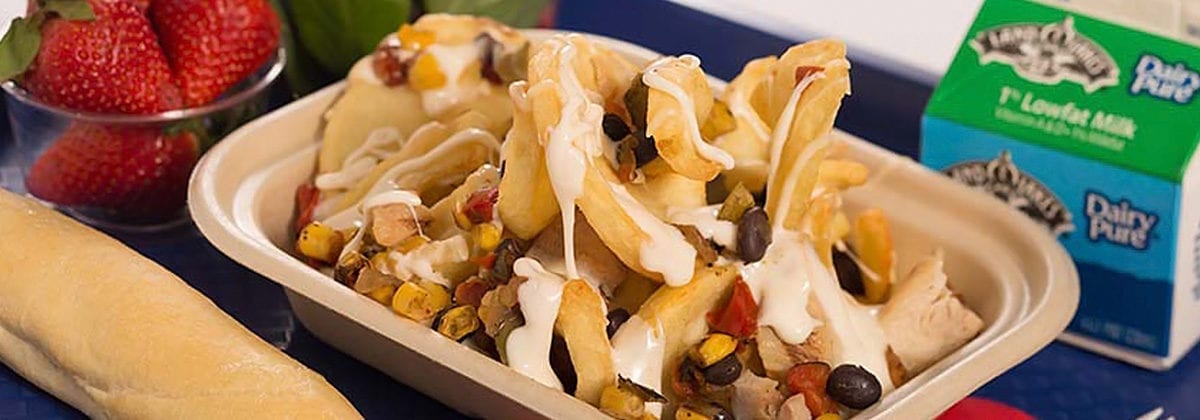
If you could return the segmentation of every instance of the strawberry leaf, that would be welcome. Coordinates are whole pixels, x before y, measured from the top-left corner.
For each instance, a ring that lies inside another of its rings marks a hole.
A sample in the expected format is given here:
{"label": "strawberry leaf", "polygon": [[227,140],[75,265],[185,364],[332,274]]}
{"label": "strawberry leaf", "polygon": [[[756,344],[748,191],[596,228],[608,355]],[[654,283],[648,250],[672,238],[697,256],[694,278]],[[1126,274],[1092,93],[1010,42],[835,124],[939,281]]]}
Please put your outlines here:
{"label": "strawberry leaf", "polygon": [[54,13],[63,18],[69,20],[95,20],[94,12],[88,1],[84,0],[42,0],[38,2],[41,6],[40,10],[49,13]]}
{"label": "strawberry leaf", "polygon": [[9,30],[0,41],[0,80],[9,80],[21,74],[30,66],[37,55],[41,44],[41,35],[39,27],[43,19],[42,14],[35,14],[30,18],[16,18],[11,22]]}

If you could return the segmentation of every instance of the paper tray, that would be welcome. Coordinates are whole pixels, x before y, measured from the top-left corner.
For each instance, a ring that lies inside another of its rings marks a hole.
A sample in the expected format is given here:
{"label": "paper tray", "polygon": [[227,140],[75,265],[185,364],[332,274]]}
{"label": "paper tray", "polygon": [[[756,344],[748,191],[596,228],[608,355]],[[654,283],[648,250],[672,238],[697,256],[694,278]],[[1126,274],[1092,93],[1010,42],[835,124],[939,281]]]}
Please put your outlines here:
{"label": "paper tray", "polygon": [[[292,247],[289,230],[296,187],[312,177],[322,115],[345,87],[342,83],[318,91],[238,129],[206,154],[193,174],[189,192],[189,207],[201,232],[220,250],[243,265],[284,286],[297,318],[321,340],[470,416],[493,418],[601,418],[602,412],[566,394],[541,385],[498,363],[425,327],[393,314],[390,309],[352,291],[288,254]],[[844,198],[851,211],[868,206],[882,208],[891,219],[901,273],[906,273],[914,261],[940,247],[946,251],[946,267],[952,287],[988,324],[981,335],[860,414],[860,418],[930,418],[1036,352],[1062,332],[1075,312],[1079,297],[1078,276],[1064,249],[1038,226],[996,200],[962,186],[909,160],[841,132],[832,133],[849,144],[850,155],[872,169],[868,185],[849,191]],[[593,37],[637,62],[648,62],[660,54],[621,41]],[[542,39],[554,31],[524,31],[532,39]]]}

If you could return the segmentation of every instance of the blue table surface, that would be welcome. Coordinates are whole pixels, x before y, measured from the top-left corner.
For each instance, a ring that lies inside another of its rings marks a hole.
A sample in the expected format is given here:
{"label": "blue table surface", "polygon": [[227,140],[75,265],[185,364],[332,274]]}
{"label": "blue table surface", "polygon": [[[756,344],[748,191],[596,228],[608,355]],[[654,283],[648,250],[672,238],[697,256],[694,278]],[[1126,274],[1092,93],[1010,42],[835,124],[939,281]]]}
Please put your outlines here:
{"label": "blue table surface", "polygon": [[[448,407],[343,354],[318,340],[296,321],[279,286],[229,259],[206,241],[190,224],[155,235],[113,233],[117,238],[180,276],[253,332],[326,377],[338,389],[368,418],[455,418],[461,416]],[[1041,418],[1131,419],[1160,406],[1179,419],[1200,418],[1200,398],[1194,397],[1200,386],[1200,353],[1194,352],[1168,373],[1149,372],[1055,342],[1013,369],[980,388],[974,395],[1001,401]],[[591,31],[636,41],[656,50],[671,53],[698,51],[714,74],[728,78],[746,58],[780,52],[787,41],[733,27],[730,23],[658,0],[616,0],[601,3],[583,0],[565,0],[560,4],[558,25],[566,28]],[[905,155],[915,156],[920,113],[930,88],[887,77],[883,71],[856,67],[855,94],[844,108],[838,126]],[[0,419],[72,419],[84,416],[0,364]],[[21,183],[6,119],[0,126],[0,186],[19,189]],[[715,47],[696,49],[697,44]]]}

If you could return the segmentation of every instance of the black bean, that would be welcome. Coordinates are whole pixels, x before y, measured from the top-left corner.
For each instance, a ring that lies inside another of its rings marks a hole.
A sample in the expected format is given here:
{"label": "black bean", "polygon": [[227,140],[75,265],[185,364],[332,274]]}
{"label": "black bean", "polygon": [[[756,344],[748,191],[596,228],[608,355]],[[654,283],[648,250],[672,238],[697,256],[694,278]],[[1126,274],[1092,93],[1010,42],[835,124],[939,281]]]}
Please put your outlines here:
{"label": "black bean", "polygon": [[624,308],[617,308],[607,313],[607,334],[609,338],[612,338],[620,327],[631,317],[630,313]]}
{"label": "black bean", "polygon": [[847,407],[860,410],[869,407],[878,401],[881,396],[881,385],[878,379],[868,371],[860,366],[852,365],[840,365],[831,372],[826,383],[826,393],[837,402]]}
{"label": "black bean", "polygon": [[577,385],[577,377],[569,351],[568,347],[564,339],[558,335],[554,335],[552,341],[550,355],[550,364],[552,369],[562,384],[565,392],[569,394],[573,394]]}
{"label": "black bean", "polygon": [[495,251],[496,258],[491,269],[490,277],[493,282],[500,283],[506,283],[512,276],[513,265],[517,259],[521,258],[523,253],[515,240],[511,238],[505,238],[497,247]]}
{"label": "black bean", "polygon": [[711,384],[718,385],[730,385],[740,377],[743,368],[741,363],[735,354],[731,354],[703,370],[705,381]]}
{"label": "black bean", "polygon": [[835,247],[832,251],[832,255],[833,263],[840,286],[846,291],[854,295],[861,296],[865,293],[861,270],[856,261],[846,252],[840,250]]}
{"label": "black bean", "polygon": [[643,73],[638,73],[633,80],[630,87],[625,94],[623,98],[625,106],[631,118],[631,122],[635,128],[642,129],[646,129],[646,118],[648,102],[648,96],[649,88],[644,83],[642,79]]}
{"label": "black bean", "polygon": [[618,142],[622,140],[631,133],[630,132],[629,128],[619,116],[615,114],[609,113],[604,115],[602,123],[603,130],[605,134],[611,141]]}
{"label": "black bean", "polygon": [[634,151],[636,163],[636,167],[640,167],[648,163],[658,157],[658,153],[654,138],[645,136],[644,132],[638,131],[633,133],[634,137],[637,142]]}
{"label": "black bean", "polygon": [[743,261],[750,263],[761,260],[772,240],[772,234],[768,216],[761,207],[755,206],[747,210],[738,224],[737,234],[738,252]]}

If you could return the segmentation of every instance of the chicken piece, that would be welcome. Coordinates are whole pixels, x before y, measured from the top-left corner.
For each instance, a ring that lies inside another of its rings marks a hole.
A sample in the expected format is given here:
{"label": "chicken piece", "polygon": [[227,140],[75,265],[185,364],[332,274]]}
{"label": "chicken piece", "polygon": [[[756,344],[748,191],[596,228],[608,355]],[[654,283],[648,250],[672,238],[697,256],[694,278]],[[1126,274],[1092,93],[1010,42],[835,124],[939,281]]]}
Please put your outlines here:
{"label": "chicken piece", "polygon": [[732,384],[733,390],[731,402],[734,418],[739,419],[771,420],[775,419],[781,405],[784,401],[784,397],[778,389],[778,383],[774,380],[758,376],[748,370],[743,371],[740,377]]}
{"label": "chicken piece", "polygon": [[371,232],[377,243],[386,247],[392,247],[413,236],[420,233],[422,228],[431,220],[429,210],[423,206],[411,206],[402,202],[371,208],[372,227]]}
{"label": "chicken piece", "polygon": [[[574,230],[576,262],[579,275],[598,289],[606,296],[611,297],[616,289],[628,275],[626,267],[608,247],[603,243],[589,223],[577,212],[577,221],[574,226]],[[541,262],[547,270],[565,276],[562,223],[550,223],[535,239],[526,255]]]}
{"label": "chicken piece", "polygon": [[770,327],[760,327],[757,337],[759,355],[763,362],[763,365],[769,377],[780,379],[784,377],[789,369],[796,364],[819,361],[828,361],[832,352],[832,338],[824,326],[818,326],[804,342],[797,344],[789,344],[782,341]]}
{"label": "chicken piece", "polygon": [[814,417],[808,408],[803,394],[796,394],[783,402],[779,409],[776,419],[781,420],[810,420]]}
{"label": "chicken piece", "polygon": [[948,289],[942,253],[938,253],[932,257],[917,264],[904,281],[895,286],[890,299],[879,312],[880,324],[893,351],[910,375],[923,370],[963,345],[983,329],[983,321]]}

